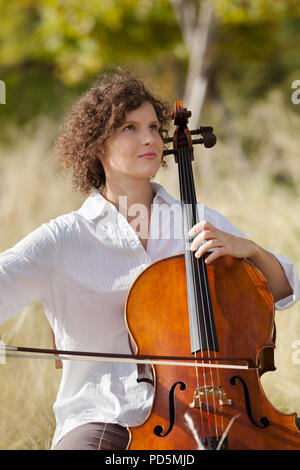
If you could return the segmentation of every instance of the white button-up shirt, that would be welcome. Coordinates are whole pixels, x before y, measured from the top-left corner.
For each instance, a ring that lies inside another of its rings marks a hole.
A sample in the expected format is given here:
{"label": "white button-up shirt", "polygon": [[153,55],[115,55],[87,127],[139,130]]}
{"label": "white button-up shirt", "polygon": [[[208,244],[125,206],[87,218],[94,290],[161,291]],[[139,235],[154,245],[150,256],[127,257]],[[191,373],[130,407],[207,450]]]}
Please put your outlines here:
{"label": "white button-up shirt", "polygon": [[[151,219],[147,250],[142,245],[136,232],[121,213],[96,190],[86,200],[80,209],[58,217],[35,230],[11,248],[0,254],[0,321],[3,322],[34,300],[41,300],[54,333],[57,349],[112,353],[131,354],[124,316],[124,308],[128,292],[136,277],[148,266],[157,260],[184,252],[180,204],[157,183],[151,183],[155,194]],[[54,408],[57,424],[52,447],[68,432],[79,425],[90,422],[110,422],[126,426],[139,424],[145,419],[151,407],[153,390],[148,382],[137,383],[137,367],[133,364],[106,363],[78,361],[64,361],[61,382]],[[299,298],[299,282],[295,266],[290,260],[276,255],[282,265],[293,291],[292,295],[278,302],[275,307],[280,310],[290,306]],[[219,213],[199,204],[199,216],[222,230],[240,236],[245,236]]]}

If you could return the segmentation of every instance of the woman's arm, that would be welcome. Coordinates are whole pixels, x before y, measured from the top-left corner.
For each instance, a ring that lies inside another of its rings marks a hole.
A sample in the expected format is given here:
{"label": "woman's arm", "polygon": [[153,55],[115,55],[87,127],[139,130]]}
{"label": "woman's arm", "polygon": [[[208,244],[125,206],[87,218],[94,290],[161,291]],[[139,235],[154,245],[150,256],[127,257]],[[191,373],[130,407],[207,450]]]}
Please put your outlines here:
{"label": "woman's arm", "polygon": [[44,224],[29,234],[12,247],[0,253],[0,324],[19,312],[32,301],[42,301],[45,293],[49,290],[51,276],[59,258],[58,248],[55,236],[56,233],[53,221]]}
{"label": "woman's arm", "polygon": [[275,303],[293,294],[293,291],[290,285],[283,269],[280,263],[274,255],[264,249],[254,242],[250,242],[254,245],[253,248],[253,254],[247,258],[260,270],[267,280],[270,286],[274,299]]}

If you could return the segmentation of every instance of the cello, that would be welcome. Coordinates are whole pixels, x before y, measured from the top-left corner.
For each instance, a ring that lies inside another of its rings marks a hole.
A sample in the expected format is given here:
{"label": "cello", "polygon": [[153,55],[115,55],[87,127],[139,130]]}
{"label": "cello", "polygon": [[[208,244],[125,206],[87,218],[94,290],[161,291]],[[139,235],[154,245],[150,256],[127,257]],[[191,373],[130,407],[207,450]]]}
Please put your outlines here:
{"label": "cello", "polygon": [[[176,129],[173,138],[173,150],[164,153],[174,153],[179,175],[183,233],[185,246],[184,253],[159,260],[147,267],[137,278],[128,293],[125,310],[125,318],[131,341],[135,348],[136,357],[159,356],[163,353],[165,357],[174,358],[174,364],[151,365],[151,371],[154,394],[152,408],[142,424],[128,428],[130,435],[128,450],[295,450],[300,449],[300,433],[296,424],[296,413],[288,414],[281,413],[268,400],[259,381],[264,372],[274,370],[273,353],[275,347],[274,330],[274,300],[267,282],[262,273],[249,261],[225,255],[206,265],[204,256],[197,259],[190,250],[189,231],[199,220],[192,166],[193,157],[193,144],[200,143],[212,148],[216,141],[212,127],[202,127],[194,131],[189,131],[187,123],[191,113],[184,108],[181,102],[176,102],[172,115]],[[193,134],[201,134],[203,138],[192,140]]]}

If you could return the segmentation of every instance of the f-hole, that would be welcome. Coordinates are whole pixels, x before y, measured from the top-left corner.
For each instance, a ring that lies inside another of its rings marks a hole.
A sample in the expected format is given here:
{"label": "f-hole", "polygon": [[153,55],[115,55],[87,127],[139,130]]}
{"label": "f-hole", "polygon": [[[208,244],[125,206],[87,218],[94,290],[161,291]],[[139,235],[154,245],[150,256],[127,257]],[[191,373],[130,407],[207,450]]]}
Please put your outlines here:
{"label": "f-hole", "polygon": [[230,380],[230,384],[233,385],[237,385],[237,381],[238,379],[241,383],[243,387],[245,402],[247,413],[250,420],[254,425],[258,428],[264,429],[270,425],[270,420],[266,417],[261,417],[260,420],[260,424],[256,422],[255,421],[252,414],[250,397],[247,385],[243,379],[239,376],[233,376]]}
{"label": "f-hole", "polygon": [[175,389],[177,385],[180,385],[180,390],[183,390],[182,391],[186,389],[186,385],[184,382],[178,381],[173,384],[169,392],[169,427],[165,433],[163,435],[164,427],[160,425],[155,426],[153,431],[156,436],[161,437],[165,437],[170,433],[174,426],[176,413],[175,412],[175,401],[174,397],[175,393]]}

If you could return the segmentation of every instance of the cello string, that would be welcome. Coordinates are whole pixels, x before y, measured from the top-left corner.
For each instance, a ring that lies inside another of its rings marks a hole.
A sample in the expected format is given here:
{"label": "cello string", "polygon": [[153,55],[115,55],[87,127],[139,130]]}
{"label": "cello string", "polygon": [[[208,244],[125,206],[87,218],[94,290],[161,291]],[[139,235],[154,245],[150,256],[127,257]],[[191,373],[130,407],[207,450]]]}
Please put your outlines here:
{"label": "cello string", "polygon": [[[198,291],[200,293],[202,306],[205,339],[207,344],[207,349],[208,359],[210,359],[210,351],[208,336],[208,332],[206,316],[207,311],[211,324],[211,315],[206,282],[205,272],[202,272],[202,277],[199,268],[199,262],[202,263],[198,259],[191,264],[194,268],[194,262],[195,262],[198,278],[200,285]],[[189,190],[189,201],[195,201],[196,205],[192,208],[196,219],[193,222],[197,223],[199,221],[196,201],[196,197],[194,184],[192,171],[190,153],[187,149],[185,153],[187,173],[187,187]],[[218,428],[216,414],[216,406],[214,381],[212,369],[210,366],[209,370],[212,389],[212,396],[214,415],[215,433],[218,438]],[[206,388],[207,386],[206,371],[203,371],[203,375],[207,407],[208,419],[208,424],[210,431],[211,436],[211,431],[210,414],[208,404]],[[211,335],[213,342],[213,348],[215,348],[214,335],[211,327]],[[201,327],[199,322],[198,326],[200,339],[202,337],[201,332]],[[191,251],[192,260],[194,260],[194,255]],[[193,276],[196,279],[194,270],[193,268]],[[203,281],[205,285],[205,289],[203,289]],[[203,347],[201,353],[203,358]],[[198,310],[198,316],[199,314],[199,308]],[[210,360],[207,362],[211,363]]]}
{"label": "cello string", "polygon": [[[192,255],[195,264],[195,268],[197,272],[197,275],[200,285],[197,291],[201,293],[201,298],[203,314],[203,318],[205,338],[207,346],[207,350],[208,360],[210,357],[210,347],[208,334],[207,319],[206,317],[207,313],[210,315],[208,298],[207,289],[203,289],[203,280],[205,283],[205,275],[200,273],[199,268],[199,260],[194,258],[194,255]],[[218,436],[218,428],[216,416],[216,403],[214,389],[215,391],[214,383],[214,379],[213,375],[212,368],[209,368],[208,373],[210,377],[212,396],[214,415],[215,434]],[[193,176],[192,171],[190,157],[189,159],[189,174],[190,184],[187,186],[191,188],[191,193],[194,188]],[[194,211],[194,223],[199,222],[198,217],[197,209],[197,205],[194,205],[193,209]],[[196,197],[195,190],[190,200],[194,200],[196,204]],[[205,381],[205,386],[207,386],[206,371],[204,371]],[[209,419],[209,426],[211,426],[210,419],[210,413],[208,407]],[[212,332],[211,333],[212,340],[214,338]],[[199,333],[201,336],[201,332],[199,329]],[[209,364],[212,362],[209,359]],[[200,323],[199,326],[200,329]]]}
{"label": "cello string", "polygon": [[[185,233],[185,228],[184,223],[185,225],[186,210],[185,203],[186,199],[185,190],[186,186],[185,177],[184,171],[185,165],[183,165],[182,160],[178,152],[178,165],[180,170],[179,175],[180,191],[183,202],[182,206],[183,222],[184,235],[184,239],[186,242]],[[205,441],[205,437],[206,433],[204,427],[204,423],[202,409],[202,403],[200,403],[200,397],[199,399],[199,410],[203,441]],[[200,390],[198,371],[198,369],[196,366],[196,382],[197,390]],[[192,321],[192,330],[194,327],[194,323],[193,325],[194,320],[192,315],[191,319]],[[200,336],[201,348],[202,350],[202,339]],[[189,260],[189,264],[191,264],[193,260]],[[195,284],[194,286],[194,293],[195,291]],[[187,265],[187,270],[189,267]],[[194,278],[193,279],[194,282]]]}
{"label": "cello string", "polygon": [[[210,301],[208,280],[206,272],[206,266],[204,263],[203,257],[197,262],[197,270],[199,274],[199,278],[203,280],[205,286],[206,300],[209,315],[210,331],[213,345],[214,356],[216,360],[216,349],[215,338],[213,332],[213,326],[212,321],[213,317],[211,305]],[[219,371],[217,369],[217,379],[218,387],[219,405],[220,403],[220,397],[221,387]],[[192,189],[194,187],[193,182],[193,175],[192,170],[191,159],[188,160],[190,167],[190,172],[191,184],[188,186]],[[212,392],[213,390],[214,410],[215,408],[215,397],[214,390],[215,390],[213,382],[212,369],[211,370],[211,376],[213,387]],[[221,405],[221,429],[223,430],[224,426],[223,421],[223,410]],[[195,209],[196,218],[197,218],[196,222],[199,221],[198,217],[199,215],[197,203]],[[202,276],[200,276],[199,269],[199,263],[202,270]],[[196,203],[196,196],[194,196],[194,199]],[[216,423],[216,430],[218,427]],[[216,420],[216,414],[215,416],[215,422]],[[206,329],[206,323],[205,326]]]}
{"label": "cello string", "polygon": [[[205,294],[209,323],[210,332],[212,340],[213,348],[213,355],[216,360],[216,346],[213,325],[213,315],[212,308],[210,300],[208,280],[207,276],[206,267],[203,256],[197,260],[196,264],[200,282],[202,279],[202,283],[201,292],[203,289],[203,285],[204,283]],[[218,437],[218,431],[216,411],[216,401],[214,384],[213,375],[213,371],[210,367],[210,372],[212,383],[214,409],[215,413],[215,425],[217,437]],[[221,384],[219,372],[217,369],[217,374],[218,394],[220,398]],[[196,197],[194,199],[196,204],[195,211],[196,219],[196,223],[200,222],[199,221],[199,215]],[[221,421],[221,429],[223,430],[224,426],[223,419],[223,410],[221,405],[220,409]],[[193,182],[192,167],[191,170],[191,175],[190,177]],[[205,319],[205,328],[207,328],[206,323]],[[200,275],[199,268],[202,273]]]}
{"label": "cello string", "polygon": [[[201,279],[199,276],[198,263],[194,261],[194,256],[192,252],[189,252],[190,261],[192,269],[192,276],[194,287],[194,292],[200,294],[201,301],[202,307],[204,328],[205,338],[208,346],[208,341],[207,328],[205,314],[205,301],[203,295],[203,290],[201,285],[196,288],[195,263],[198,274],[198,280],[201,284]],[[187,188],[187,200],[192,202],[195,198],[195,194],[193,181],[191,171],[191,167],[190,154],[189,149],[185,148],[184,152],[186,175],[185,177],[186,181],[185,187]],[[212,437],[211,424],[209,405],[208,399],[207,384],[206,371],[202,370],[203,379],[204,391],[207,413],[207,421],[209,434],[210,438]],[[198,325],[198,330],[202,360],[204,358],[202,341],[201,326],[199,321]],[[198,297],[196,295],[195,302],[195,306],[197,311],[198,317],[196,318],[200,318],[199,314]],[[188,223],[190,229],[193,222],[193,220],[189,220]],[[195,209],[192,204],[192,219],[193,217],[193,213]],[[195,359],[197,364],[197,356],[195,351],[194,353]],[[190,214],[189,210],[187,212],[187,218]],[[211,372],[211,379],[213,382],[212,374]],[[200,387],[199,389],[199,399],[200,397]],[[208,359],[209,357],[209,349],[208,351]],[[214,407],[215,409],[215,402]]]}
{"label": "cello string", "polygon": [[[187,200],[186,192],[187,184],[185,173],[186,164],[183,159],[178,154],[178,163],[180,170],[179,174],[180,176],[180,185],[181,193],[183,201],[183,228],[186,230],[187,227],[184,227],[184,223],[188,224],[188,216],[186,212],[188,206],[185,206],[185,203]],[[199,397],[199,409],[200,419],[202,430],[202,436],[204,443],[206,434],[204,427],[204,424],[202,408],[202,402],[200,402],[200,395]],[[199,378],[198,373],[198,369],[197,366],[195,371],[196,375],[196,380],[197,390],[201,391],[200,390]],[[188,252],[188,264],[187,269],[189,269],[190,264],[193,268],[192,259],[190,256],[190,252]],[[192,280],[194,284],[193,288],[194,288],[193,292],[196,292],[195,281],[194,276],[188,278]],[[191,325],[192,331],[194,328],[194,319],[191,315]],[[203,349],[202,344],[202,338],[200,335],[200,346],[201,350]],[[187,235],[184,231],[184,237]],[[186,181],[182,181],[183,178]],[[206,387],[205,389],[205,395],[206,393]],[[207,401],[207,395],[206,397],[206,403]]]}
{"label": "cello string", "polygon": [[[201,398],[199,376],[198,369],[196,366],[195,371],[197,382],[197,388],[199,396],[199,412],[201,421],[202,429],[202,435],[204,443],[206,443],[207,432],[205,430],[202,407],[202,402]],[[185,183],[184,186],[186,194],[185,193],[184,201],[190,201],[187,193],[190,188],[187,176],[184,173],[188,171],[187,166],[187,159],[186,152],[184,149],[183,154],[184,160],[182,165],[182,173],[185,179]],[[194,265],[190,250],[188,253],[190,271],[192,275],[189,277],[193,284],[193,288],[192,292],[197,293],[196,284],[196,280],[194,270]],[[190,206],[187,204],[184,208],[184,216],[186,219],[186,229],[191,226],[192,222],[189,217]],[[206,377],[202,370],[203,378],[204,394],[206,407],[208,410],[208,401],[206,381]],[[193,315],[191,317],[191,324],[192,332],[200,328],[195,328],[195,319]],[[203,335],[199,334],[199,338],[201,355],[203,358],[203,351],[202,336]],[[209,411],[208,414],[208,426],[209,436],[211,437],[210,423],[209,416]],[[195,302],[196,311],[198,309],[197,301]],[[197,359],[195,356],[195,361],[197,364]],[[203,299],[201,299],[203,308]],[[195,346],[193,343],[193,350]],[[199,313],[197,317],[199,319]],[[193,338],[194,343],[195,338]]]}
{"label": "cello string", "polygon": [[[186,169],[187,174],[185,187],[187,187],[189,191],[189,198],[191,202],[195,201],[195,191],[192,173],[192,169],[190,156],[190,152],[187,148],[186,145],[183,149],[183,154],[185,158],[185,164],[182,169]],[[196,265],[196,269],[198,273],[198,280],[201,284],[201,278],[199,270],[199,265],[195,260],[194,256],[191,256],[191,252],[189,250],[187,257],[191,266],[192,277],[194,285],[194,292],[196,293],[195,285],[196,275],[195,277],[194,261]],[[197,289],[198,295],[200,292],[202,306],[203,316],[204,330],[206,337],[207,346],[208,352],[208,357],[210,357],[207,330],[205,310],[205,306],[203,296],[203,287],[199,286],[202,288]],[[201,329],[200,324],[198,323],[199,334],[199,338],[201,354],[202,358],[204,357],[203,352]],[[206,399],[206,403],[208,406],[207,394],[206,379],[206,375],[204,370],[203,372],[203,376],[204,390]],[[209,429],[209,433],[211,434],[210,423],[210,415],[209,408],[207,405],[207,412]],[[216,410],[215,403],[214,384],[212,388],[213,395],[214,409]],[[193,211],[197,217],[197,206],[192,205]],[[195,300],[196,304],[196,310],[199,309],[198,298],[197,296]],[[212,368],[210,368],[212,385],[213,381]],[[217,430],[216,412],[215,413],[215,425]],[[187,214],[187,219],[189,216],[189,212],[184,211],[184,214]],[[209,307],[209,304],[206,297],[206,303]],[[196,353],[194,353],[196,361],[197,361]],[[189,220],[189,226],[191,229],[191,224]],[[180,165],[181,159],[179,159],[179,167]],[[209,308],[208,311],[211,316],[210,309]],[[183,176],[184,178],[184,171],[182,171]],[[196,217],[192,217],[195,219],[194,222],[196,221]],[[198,320],[199,318],[199,310],[198,312]],[[194,321],[192,316],[191,320]],[[199,395],[199,401],[201,396]],[[187,139],[187,136],[184,137]],[[206,296],[207,298],[207,291]],[[182,192],[183,195],[183,189]],[[205,282],[205,276],[204,279]]]}
{"label": "cello string", "polygon": [[[212,338],[213,346],[213,354],[215,361],[217,357],[216,354],[216,350],[215,339],[213,333],[212,317],[213,313],[211,310],[210,302],[208,302],[209,315],[209,319]],[[203,257],[201,257],[201,262],[199,259],[200,269],[202,269],[205,288],[207,297],[208,299],[209,293],[209,289],[208,280],[205,274],[206,268],[205,266]],[[221,384],[219,371],[218,370],[216,371],[217,377],[218,390],[219,400],[219,405],[220,403],[220,393],[222,389]],[[221,404],[221,406],[217,408],[220,409],[220,410],[221,429],[223,433],[224,426],[223,417],[223,409]],[[217,360],[216,363],[218,363]]]}
{"label": "cello string", "polygon": [[[199,275],[199,279],[202,280],[204,285],[206,302],[208,314],[210,331],[213,347],[213,355],[216,360],[216,348],[214,332],[213,325],[213,314],[210,301],[208,280],[206,271],[206,267],[203,256],[197,260],[197,268]],[[216,409],[215,391],[214,384],[213,375],[213,371],[210,367],[210,371],[213,389],[213,399],[215,414],[215,423],[216,431],[218,428],[217,424]],[[221,384],[219,372],[217,369],[216,373],[217,373],[218,394],[220,398]],[[199,221],[199,215],[196,197],[194,198],[196,205],[195,209],[196,219],[196,223],[200,222]],[[223,411],[222,406],[220,407],[221,413],[221,429],[223,430],[224,426],[223,419]],[[193,179],[192,168],[191,170],[191,179]],[[202,276],[200,275],[199,268],[202,272]],[[205,327],[206,329],[206,322]],[[217,436],[218,438],[218,431]]]}

